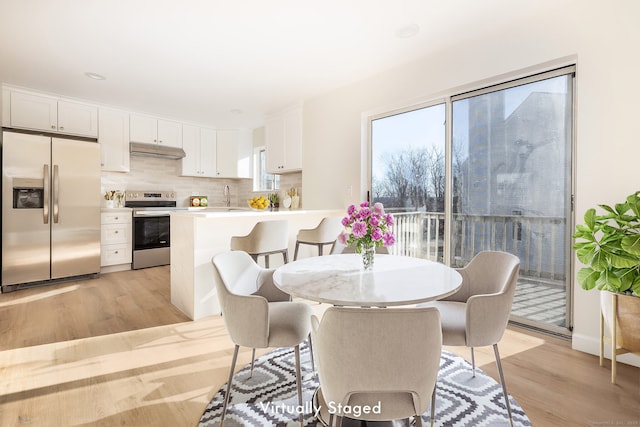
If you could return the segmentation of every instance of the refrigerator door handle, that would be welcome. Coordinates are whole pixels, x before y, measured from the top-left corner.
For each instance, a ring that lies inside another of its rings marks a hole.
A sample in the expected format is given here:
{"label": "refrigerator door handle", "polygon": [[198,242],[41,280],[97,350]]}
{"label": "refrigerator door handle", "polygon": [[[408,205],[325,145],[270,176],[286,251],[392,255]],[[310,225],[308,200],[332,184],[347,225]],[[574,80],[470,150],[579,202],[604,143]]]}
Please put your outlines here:
{"label": "refrigerator door handle", "polygon": [[44,199],[43,204],[43,223],[48,225],[49,221],[49,178],[50,180],[49,173],[49,165],[44,163],[43,172],[43,195]]}
{"label": "refrigerator door handle", "polygon": [[59,220],[59,170],[58,165],[54,165],[53,168],[53,222],[58,224]]}

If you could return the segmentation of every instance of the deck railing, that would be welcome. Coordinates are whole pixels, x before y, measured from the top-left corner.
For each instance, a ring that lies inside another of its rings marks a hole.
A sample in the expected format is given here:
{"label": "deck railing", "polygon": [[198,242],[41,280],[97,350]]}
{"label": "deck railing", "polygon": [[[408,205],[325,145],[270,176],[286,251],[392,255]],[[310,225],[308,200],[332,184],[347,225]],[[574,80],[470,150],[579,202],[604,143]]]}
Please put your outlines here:
{"label": "deck railing", "polygon": [[[565,280],[565,258],[566,220],[560,217],[531,217],[520,215],[480,215],[454,214],[452,228],[454,237],[451,241],[454,266],[463,266],[478,252],[484,250],[497,250],[513,253],[521,259],[521,275],[557,280]],[[439,261],[443,261],[444,235],[444,213],[428,212],[403,212],[394,214],[395,224],[393,228],[396,238],[396,244],[389,250],[394,254],[412,256]]]}

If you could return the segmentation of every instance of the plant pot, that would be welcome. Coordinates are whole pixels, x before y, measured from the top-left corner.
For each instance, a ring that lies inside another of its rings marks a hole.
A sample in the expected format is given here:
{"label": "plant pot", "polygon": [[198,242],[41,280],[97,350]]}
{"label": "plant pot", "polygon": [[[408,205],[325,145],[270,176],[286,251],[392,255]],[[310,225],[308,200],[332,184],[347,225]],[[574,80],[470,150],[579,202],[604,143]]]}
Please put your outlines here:
{"label": "plant pot", "polygon": [[609,336],[612,336],[613,327],[612,323],[613,319],[613,309],[614,297],[617,301],[616,327],[617,331],[616,337],[617,346],[635,353],[640,352],[640,298],[632,295],[621,294],[617,294],[606,291],[602,291],[600,297],[601,308],[605,323]]}

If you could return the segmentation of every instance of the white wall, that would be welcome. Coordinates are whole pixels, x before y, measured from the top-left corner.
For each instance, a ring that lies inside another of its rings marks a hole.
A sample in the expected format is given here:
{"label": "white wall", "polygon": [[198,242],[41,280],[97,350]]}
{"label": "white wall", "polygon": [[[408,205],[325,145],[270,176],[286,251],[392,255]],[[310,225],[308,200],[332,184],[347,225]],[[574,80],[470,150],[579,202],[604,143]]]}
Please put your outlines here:
{"label": "white wall", "polygon": [[[542,0],[548,5],[544,13],[529,16],[520,22],[490,22],[496,31],[486,37],[471,33],[464,44],[447,48],[437,54],[403,66],[307,101],[304,106],[303,184],[306,196],[306,208],[343,208],[350,202],[357,202],[364,196],[356,190],[367,186],[361,176],[366,172],[361,166],[361,118],[364,112],[375,112],[436,97],[448,92],[475,87],[475,83],[501,75],[513,73],[547,63],[564,64],[570,59],[577,62],[577,106],[575,208],[578,222],[586,209],[600,203],[614,203],[640,188],[636,164],[640,151],[640,122],[637,105],[640,95],[640,58],[636,50],[640,43],[640,2],[633,0]],[[598,293],[575,289],[574,348],[596,354],[598,350]],[[353,185],[354,193],[350,197],[345,189]],[[620,360],[638,361],[632,355]]]}

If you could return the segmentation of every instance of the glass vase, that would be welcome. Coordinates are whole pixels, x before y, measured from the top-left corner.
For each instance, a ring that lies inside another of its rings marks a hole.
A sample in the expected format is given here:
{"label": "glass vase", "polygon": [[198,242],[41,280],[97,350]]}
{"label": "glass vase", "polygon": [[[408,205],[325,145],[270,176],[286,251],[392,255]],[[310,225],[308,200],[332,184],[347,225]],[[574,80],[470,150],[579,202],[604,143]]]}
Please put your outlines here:
{"label": "glass vase", "polygon": [[361,252],[362,259],[363,265],[365,271],[373,269],[374,263],[376,250],[375,249],[375,244],[370,243],[368,244],[363,244]]}

